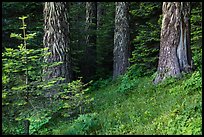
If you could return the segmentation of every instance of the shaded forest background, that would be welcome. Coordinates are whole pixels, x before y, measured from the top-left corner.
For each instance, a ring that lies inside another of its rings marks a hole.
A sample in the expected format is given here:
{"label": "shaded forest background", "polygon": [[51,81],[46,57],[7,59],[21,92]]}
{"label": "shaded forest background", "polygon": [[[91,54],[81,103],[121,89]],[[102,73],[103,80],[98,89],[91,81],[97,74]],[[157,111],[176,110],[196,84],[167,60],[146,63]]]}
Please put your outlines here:
{"label": "shaded forest background", "polygon": [[[86,7],[84,2],[70,2],[69,5],[70,35],[71,60],[72,60],[73,80],[77,80],[82,76],[82,82],[87,83],[92,80],[93,82],[90,87],[90,90],[85,94],[88,94],[92,91],[102,90],[112,80],[113,66],[114,31],[115,4],[112,2],[100,2],[101,13],[100,18],[100,24],[98,26],[96,31],[87,32],[85,27],[86,13]],[[162,18],[162,2],[131,2],[129,11],[130,15],[130,59],[129,57],[130,65],[127,74],[119,78],[120,83],[110,83],[113,85],[120,85],[119,89],[127,95],[132,94],[127,92],[135,86],[132,85],[140,83],[133,78],[153,77],[157,69],[159,56],[160,37]],[[22,30],[18,30],[22,23],[17,18],[23,15],[29,15],[26,20],[27,28],[27,33],[36,33],[36,38],[28,40],[30,44],[29,49],[38,49],[43,47],[43,35],[44,35],[43,3],[38,2],[4,2],[2,5],[2,52],[4,52],[6,48],[17,48],[22,42],[18,40],[10,37],[10,33],[22,33]],[[193,59],[195,67],[195,70],[201,72],[202,62],[202,2],[191,2],[191,46],[193,54]],[[97,57],[92,60],[96,60],[95,73],[90,76],[84,71],[84,67],[90,63],[85,61],[86,57],[85,50],[86,45],[85,44],[87,34],[94,34],[97,36],[96,45],[96,53]],[[5,125],[4,132],[8,134],[20,134],[23,132],[23,128],[10,129],[11,125]],[[47,129],[46,125],[51,118],[48,118],[46,122],[42,122],[39,127],[35,124],[33,125],[32,133],[37,133],[40,128]],[[69,131],[70,134],[96,134],[97,129],[94,128],[87,132],[80,132],[72,133],[75,131]],[[95,106],[89,106],[84,112],[88,111],[89,112],[94,110]],[[81,83],[75,83],[75,87],[80,89]],[[83,113],[77,109],[77,112],[73,112],[74,115]],[[51,117],[55,119],[59,114],[54,113]],[[104,127],[104,131],[98,132],[101,134],[108,133]],[[102,96],[91,93],[91,96]],[[90,117],[96,117],[95,114],[90,114]],[[112,130],[110,134],[115,134],[114,130]],[[88,119],[85,115],[82,119]],[[159,89],[161,90],[166,86],[165,85]],[[150,86],[151,90],[153,91],[154,88]],[[61,112],[60,116],[66,111]],[[108,94],[103,93],[106,97]],[[10,123],[13,122],[11,117]],[[122,131],[118,131],[118,133],[122,133]],[[96,110],[101,109],[96,107]],[[167,88],[169,84],[167,81]],[[102,102],[101,107],[104,106]],[[85,98],[79,98],[82,100]],[[44,133],[49,131],[43,131]],[[100,100],[98,105],[100,105]]]}
{"label": "shaded forest background", "polygon": [[[97,61],[96,71],[95,75],[91,76],[89,80],[93,79],[106,78],[112,74],[113,66],[113,44],[115,7],[114,3],[100,2],[102,13],[100,19],[100,23],[99,27],[96,32],[85,32],[85,22],[86,14],[85,3],[71,2],[69,10],[71,42],[71,46],[72,68],[74,72],[74,80],[81,76],[86,79],[86,74],[83,74],[84,58],[85,37],[86,33],[93,33],[97,35],[97,41],[96,45],[97,49],[97,56],[96,63]],[[133,68],[135,68],[134,73],[137,73],[138,77],[140,75],[152,74],[156,71],[158,60],[159,51],[160,33],[161,29],[162,9],[161,10],[162,2],[147,2],[143,3],[137,2],[133,2],[130,6],[130,39],[131,43],[130,47],[131,53],[130,61]],[[25,15],[29,15],[29,17],[26,21],[30,32],[36,32],[37,36],[32,42],[31,48],[36,48],[43,47],[42,43],[43,33],[44,35],[43,26],[43,3],[29,2],[23,2],[15,3],[9,2],[11,3],[3,3],[2,16],[2,39],[3,51],[5,47],[14,47],[20,43],[18,40],[10,38],[10,33],[15,32],[20,32],[19,27],[21,23],[18,19],[18,16]],[[201,42],[201,31],[202,21],[200,20],[201,16],[201,4],[198,2],[192,2],[191,6],[192,10],[191,24],[192,40],[192,44],[196,42]],[[197,46],[192,46],[193,49]]]}
{"label": "shaded forest background", "polygon": [[[73,61],[72,68],[74,72],[74,80],[81,76],[86,78],[86,74],[82,74],[83,70],[84,62],[84,57],[85,37],[86,33],[97,33],[97,59],[96,74],[89,79],[93,79],[106,78],[112,74],[113,66],[113,46],[114,24],[115,8],[114,3],[101,2],[102,11],[102,15],[100,21],[100,25],[96,32],[85,32],[85,17],[86,19],[85,10],[85,3],[77,3],[76,2],[69,4],[71,5],[69,10],[70,14],[70,18],[71,50],[71,56]],[[144,75],[152,73],[156,71],[158,59],[159,47],[159,42],[161,21],[160,16],[162,12],[161,9],[162,2],[158,3],[132,3],[130,7],[131,23],[130,22],[131,44],[131,48],[132,56],[130,60],[131,64],[135,64],[138,72],[134,72],[140,75]],[[8,47],[14,47],[20,43],[18,40],[12,39],[10,37],[10,33],[15,32],[20,32],[19,27],[21,22],[17,20],[19,15],[29,15],[29,17],[26,21],[30,32],[36,32],[37,36],[32,42],[32,48],[42,47],[43,29],[43,3],[37,3],[33,2],[25,3],[22,2],[18,3],[3,3],[2,24],[3,22],[2,36],[3,44],[1,45]]]}

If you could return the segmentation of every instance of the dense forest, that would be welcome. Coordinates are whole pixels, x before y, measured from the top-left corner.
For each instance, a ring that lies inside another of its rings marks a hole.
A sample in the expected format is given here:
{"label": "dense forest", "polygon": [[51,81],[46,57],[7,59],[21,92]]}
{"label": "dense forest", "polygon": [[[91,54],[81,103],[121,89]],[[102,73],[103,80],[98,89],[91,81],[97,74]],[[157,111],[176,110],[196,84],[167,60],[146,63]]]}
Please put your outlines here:
{"label": "dense forest", "polygon": [[114,135],[202,135],[202,14],[202,2],[2,2],[2,135]]}

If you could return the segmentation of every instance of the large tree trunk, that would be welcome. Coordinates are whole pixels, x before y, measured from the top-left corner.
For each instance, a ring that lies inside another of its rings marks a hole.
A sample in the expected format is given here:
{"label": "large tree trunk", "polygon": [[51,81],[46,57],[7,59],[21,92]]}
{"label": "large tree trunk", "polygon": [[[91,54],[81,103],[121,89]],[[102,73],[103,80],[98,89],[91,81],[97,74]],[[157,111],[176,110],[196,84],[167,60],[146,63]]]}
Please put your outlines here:
{"label": "large tree trunk", "polygon": [[[69,53],[70,55],[70,45],[69,30],[68,13],[67,6],[68,6],[66,2],[45,2],[44,13],[44,32],[45,32],[43,40],[44,47],[48,47],[48,51],[51,52],[51,55],[45,58],[46,63],[61,62],[63,63],[59,65],[54,67],[48,68],[44,70],[45,72],[49,71],[49,73],[45,78],[45,80],[48,80],[52,78],[61,77],[65,78],[65,81],[62,82],[70,82],[71,78],[71,74],[70,59]],[[57,81],[59,82],[57,83],[61,82],[63,81]]]}
{"label": "large tree trunk", "polygon": [[130,41],[129,26],[129,3],[127,2],[116,2],[115,22],[114,45],[113,56],[114,54],[113,63],[113,79],[114,79],[119,75],[124,74],[127,69],[129,65],[128,58],[130,53],[129,48]]}
{"label": "large tree trunk", "polygon": [[191,71],[193,63],[192,62],[190,43],[190,16],[189,18],[190,12],[190,3],[188,2],[164,2],[163,5],[163,18],[161,32],[160,51],[158,67],[157,71],[157,75],[153,83],[157,83],[163,80],[167,77],[171,76],[175,77],[180,76],[182,71],[187,72]]}
{"label": "large tree trunk", "polygon": [[85,82],[87,82],[92,79],[95,73],[96,69],[96,38],[97,20],[97,3],[95,2],[86,2],[86,33],[87,31],[86,40],[85,58],[84,62],[85,61],[86,62],[84,68],[84,72]]}

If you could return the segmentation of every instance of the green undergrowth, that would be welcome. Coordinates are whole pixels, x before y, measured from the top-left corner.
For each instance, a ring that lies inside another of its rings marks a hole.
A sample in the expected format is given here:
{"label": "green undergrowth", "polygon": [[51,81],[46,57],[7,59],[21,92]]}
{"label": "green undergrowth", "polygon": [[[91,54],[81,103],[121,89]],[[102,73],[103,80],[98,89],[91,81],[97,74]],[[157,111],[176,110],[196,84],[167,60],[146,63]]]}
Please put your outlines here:
{"label": "green undergrowth", "polygon": [[170,78],[157,85],[152,84],[153,76],[145,77],[133,77],[126,75],[122,76],[113,82],[109,79],[103,80],[102,79],[92,84],[88,93],[86,93],[95,98],[91,105],[89,113],[82,114],[68,122],[59,122],[52,127],[53,131],[49,134],[75,134],[108,135],[128,134],[151,135],[157,134],[160,135],[184,134],[195,135],[202,134],[201,129],[202,131],[202,97],[201,93],[202,87],[201,69],[200,69],[189,74],[185,74],[182,78],[178,79]]}

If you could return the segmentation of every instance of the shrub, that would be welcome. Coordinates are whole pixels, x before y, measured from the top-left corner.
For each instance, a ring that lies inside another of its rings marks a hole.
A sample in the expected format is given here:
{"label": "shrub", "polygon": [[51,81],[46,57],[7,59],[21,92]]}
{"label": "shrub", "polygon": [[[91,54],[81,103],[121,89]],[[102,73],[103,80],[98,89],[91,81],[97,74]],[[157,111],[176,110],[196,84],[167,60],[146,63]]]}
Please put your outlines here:
{"label": "shrub", "polygon": [[99,125],[98,121],[97,120],[97,113],[92,113],[88,114],[85,114],[81,115],[76,119],[73,121],[70,127],[68,127],[68,129],[65,133],[65,134],[70,135],[75,135],[80,134],[82,135],[94,133],[97,128]]}
{"label": "shrub", "polygon": [[[41,127],[46,124],[52,119],[59,115],[63,117],[68,117],[73,114],[81,113],[85,111],[83,107],[88,104],[92,100],[86,95],[84,95],[87,90],[86,86],[81,81],[81,79],[68,83],[56,84],[57,81],[65,79],[60,77],[51,79],[47,81],[42,80],[44,75],[47,75],[42,73],[43,68],[58,65],[62,62],[57,62],[46,64],[43,61],[44,57],[48,55],[44,48],[36,50],[28,48],[29,44],[26,40],[32,39],[36,34],[24,34],[22,37],[21,34],[16,34],[12,33],[11,36],[22,40],[24,44],[20,44],[17,49],[10,48],[6,48],[4,53],[2,54],[3,58],[3,65],[2,88],[3,86],[2,95],[2,100],[3,128],[3,134],[25,134],[25,129],[29,128],[29,134],[36,134]],[[27,17],[24,16],[19,18],[23,21],[23,27],[21,28],[25,32],[26,25],[24,21]],[[22,122],[29,121],[30,125],[23,125]]]}

